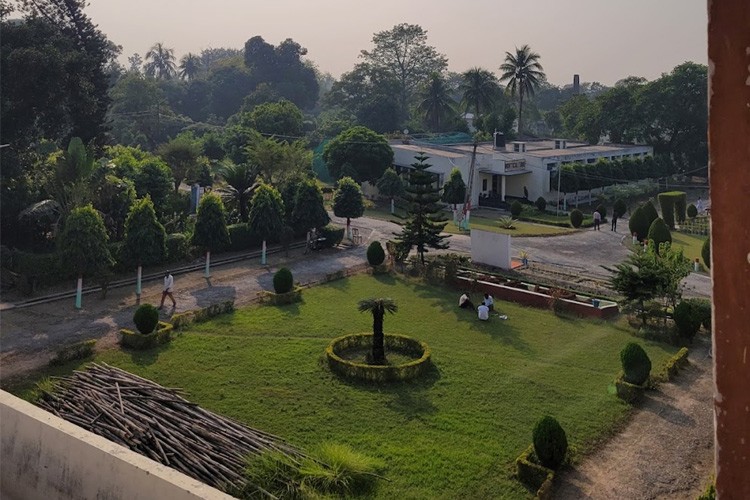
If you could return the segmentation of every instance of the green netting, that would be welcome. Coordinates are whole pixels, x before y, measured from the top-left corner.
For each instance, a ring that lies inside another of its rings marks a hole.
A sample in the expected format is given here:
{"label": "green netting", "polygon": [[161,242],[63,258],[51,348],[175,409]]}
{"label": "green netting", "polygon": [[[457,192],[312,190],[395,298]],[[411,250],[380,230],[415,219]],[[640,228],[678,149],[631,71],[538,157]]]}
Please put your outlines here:
{"label": "green netting", "polygon": [[333,180],[327,168],[327,166],[323,160],[323,151],[325,146],[331,139],[324,139],[313,151],[314,155],[312,168],[318,179],[325,183],[332,183]]}
{"label": "green netting", "polygon": [[432,144],[444,145],[449,144],[464,144],[473,142],[473,137],[469,134],[461,132],[450,132],[452,133],[430,134],[415,134],[411,137],[416,141]]}

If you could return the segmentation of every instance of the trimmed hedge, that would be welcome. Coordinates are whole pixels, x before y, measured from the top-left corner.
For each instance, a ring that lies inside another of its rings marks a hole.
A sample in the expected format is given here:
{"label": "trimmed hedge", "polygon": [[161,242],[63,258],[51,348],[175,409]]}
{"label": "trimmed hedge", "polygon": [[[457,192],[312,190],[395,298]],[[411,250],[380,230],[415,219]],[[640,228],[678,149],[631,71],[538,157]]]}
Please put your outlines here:
{"label": "trimmed hedge", "polygon": [[166,258],[168,262],[172,263],[186,260],[190,253],[190,246],[188,238],[184,233],[173,233],[166,236]]}
{"label": "trimmed hedge", "polygon": [[620,218],[626,214],[627,210],[627,205],[625,201],[621,198],[618,198],[614,203],[613,209],[613,213],[617,214],[618,218]]}
{"label": "trimmed hedge", "polygon": [[606,221],[607,210],[605,205],[601,204],[599,204],[596,209],[596,211],[600,213],[602,221]]}
{"label": "trimmed hedge", "polygon": [[580,227],[582,223],[584,218],[583,214],[579,209],[575,209],[571,211],[570,216],[570,223],[574,228],[578,228]]}
{"label": "trimmed hedge", "polygon": [[427,344],[407,336],[386,334],[383,339],[386,351],[398,351],[419,359],[399,365],[371,365],[345,360],[339,355],[350,348],[370,348],[372,344],[372,333],[346,335],[334,339],[326,349],[326,356],[331,370],[345,377],[354,378],[375,382],[386,382],[410,380],[424,374],[430,367],[431,354]]}
{"label": "trimmed hedge", "polygon": [[239,223],[226,226],[230,239],[229,251],[241,251],[260,246],[262,242],[252,234],[248,223]]}
{"label": "trimmed hedge", "polygon": [[629,403],[633,403],[639,400],[643,395],[646,387],[645,383],[641,385],[633,384],[629,383],[620,376],[615,382],[617,396],[621,399]]}
{"label": "trimmed hedge", "polygon": [[518,201],[514,201],[511,205],[510,210],[512,216],[515,217],[521,216],[520,215],[523,210],[523,205]]}
{"label": "trimmed hedge", "polygon": [[95,339],[78,342],[64,347],[56,352],[56,356],[48,362],[50,366],[58,366],[73,360],[85,359],[93,355],[94,347],[96,343]]}
{"label": "trimmed hedge", "polygon": [[230,313],[234,311],[234,301],[230,300],[208,306],[204,308],[183,312],[185,313],[174,314],[171,319],[175,329],[180,329],[192,323],[199,323],[205,321],[221,314]]}
{"label": "trimmed hedge", "polygon": [[557,470],[564,461],[568,447],[567,437],[565,431],[556,419],[550,416],[545,416],[536,423],[532,434],[535,453],[540,463],[546,467]]}
{"label": "trimmed hedge", "polygon": [[133,321],[138,331],[144,335],[152,333],[156,328],[159,321],[159,313],[156,307],[150,304],[144,304],[139,306],[135,312],[133,317]]}
{"label": "trimmed hedge", "polygon": [[290,304],[302,301],[302,287],[298,287],[293,290],[285,293],[276,293],[265,291],[259,292],[258,296],[260,304],[265,304],[277,306]]}
{"label": "trimmed hedge", "polygon": [[683,347],[665,363],[663,370],[663,375],[666,380],[670,381],[674,379],[678,372],[689,364],[688,358],[689,348]]}
{"label": "trimmed hedge", "polygon": [[694,219],[698,214],[697,208],[694,204],[690,204],[687,208],[687,216],[692,219]]}
{"label": "trimmed hedge", "polygon": [[535,207],[536,205],[537,210],[544,213],[546,210],[547,202],[545,198],[541,196],[540,195],[535,202]]}
{"label": "trimmed hedge", "polygon": [[378,241],[373,241],[368,247],[366,255],[369,264],[374,267],[382,264],[385,259],[385,252],[380,242]]}
{"label": "trimmed hedge", "polygon": [[674,322],[680,337],[690,342],[694,337],[700,328],[703,318],[700,311],[690,301],[684,300],[679,303],[674,309],[673,316]]}
{"label": "trimmed hedge", "polygon": [[641,206],[636,209],[631,215],[629,222],[629,230],[631,234],[636,234],[639,242],[646,239],[650,227],[650,223],[645,209]]}
{"label": "trimmed hedge", "polygon": [[321,244],[322,248],[331,248],[340,244],[343,239],[345,231],[345,228],[334,224],[329,224],[318,230],[319,232],[325,239]]}
{"label": "trimmed hedge", "polygon": [[648,240],[653,242],[655,248],[658,254],[660,245],[663,243],[671,243],[672,241],[671,233],[665,222],[661,218],[657,218],[650,226],[648,232]]}
{"label": "trimmed hedge", "polygon": [[658,199],[662,213],[662,217],[671,230],[675,228],[675,216],[678,222],[683,222],[685,219],[686,197],[686,192],[672,191],[670,192],[658,193]]}
{"label": "trimmed hedge", "polygon": [[145,335],[126,329],[121,329],[121,345],[138,350],[143,350],[152,348],[166,343],[170,341],[172,337],[173,325],[159,320],[157,329],[152,333]]}
{"label": "trimmed hedge", "polygon": [[651,200],[647,201],[641,206],[648,220],[647,228],[659,217],[658,213]]}
{"label": "trimmed hedge", "polygon": [[555,474],[553,470],[539,464],[534,452],[534,447],[532,443],[516,460],[517,474],[520,481],[536,491],[536,498],[543,499],[548,499],[552,497],[552,487]]}
{"label": "trimmed hedge", "polygon": [[648,380],[652,365],[648,356],[640,345],[630,341],[620,353],[620,357],[624,374],[624,381],[632,384],[639,385],[643,384]]}
{"label": "trimmed hedge", "polygon": [[710,300],[701,298],[692,298],[684,300],[690,303],[693,308],[703,327],[710,333],[711,329],[712,315],[712,305]]}
{"label": "trimmed hedge", "polygon": [[710,252],[711,254],[710,235],[704,242],[701,249],[701,256],[703,261],[706,268],[710,269],[711,265]]}
{"label": "trimmed hedge", "polygon": [[290,292],[294,288],[293,276],[290,270],[286,267],[282,267],[274,274],[273,279],[273,283],[274,291],[278,294],[284,294]]}

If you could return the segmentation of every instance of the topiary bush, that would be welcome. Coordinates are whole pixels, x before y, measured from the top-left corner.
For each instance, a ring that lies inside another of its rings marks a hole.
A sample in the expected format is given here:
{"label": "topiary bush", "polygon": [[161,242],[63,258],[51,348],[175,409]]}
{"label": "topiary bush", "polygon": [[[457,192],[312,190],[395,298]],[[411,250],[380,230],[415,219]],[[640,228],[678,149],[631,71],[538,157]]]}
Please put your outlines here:
{"label": "topiary bush", "polygon": [[625,201],[621,198],[618,198],[614,203],[613,209],[613,213],[617,215],[618,219],[625,215],[627,211],[627,205]]}
{"label": "topiary bush", "polygon": [[175,233],[167,235],[166,242],[166,258],[168,262],[179,262],[187,259],[190,249],[189,241],[186,235],[182,233]]}
{"label": "topiary bush", "polygon": [[674,309],[673,317],[679,336],[687,341],[691,342],[701,325],[702,319],[700,315],[700,311],[689,301],[681,301]]}
{"label": "topiary bush", "polygon": [[533,442],[535,454],[543,466],[556,470],[564,461],[568,446],[567,437],[564,430],[556,419],[550,416],[545,416],[537,422],[533,430]]}
{"label": "topiary bush", "polygon": [[152,333],[155,329],[159,320],[159,313],[156,307],[150,304],[144,304],[139,306],[134,315],[133,320],[137,329],[141,334],[146,335]]}
{"label": "topiary bush", "polygon": [[535,204],[536,208],[541,212],[545,212],[547,204],[547,202],[545,198],[541,196],[540,197],[539,196],[535,202]]}
{"label": "topiary bush", "polygon": [[332,224],[329,224],[319,229],[319,234],[326,239],[324,240],[321,245],[324,248],[330,248],[340,244],[343,239],[346,228]]}
{"label": "topiary bush", "polygon": [[602,204],[601,204],[597,206],[596,211],[598,211],[600,213],[602,220],[605,220],[606,219],[607,211],[606,207]]}
{"label": "topiary bush", "polygon": [[698,318],[703,327],[709,332],[711,331],[712,313],[712,308],[711,301],[707,299],[697,298],[693,298],[685,300],[690,303]]}
{"label": "topiary bush", "polygon": [[631,234],[636,234],[639,241],[643,241],[647,236],[649,230],[650,224],[648,217],[643,207],[638,207],[631,215],[629,222],[629,230]]}
{"label": "topiary bush", "polygon": [[642,385],[648,380],[652,366],[650,359],[642,347],[638,344],[631,342],[620,352],[620,357],[624,374],[624,380],[631,384],[638,385]]}
{"label": "topiary bush", "polygon": [[659,215],[656,209],[651,201],[646,201],[642,206],[644,213],[648,219],[647,228],[659,217]]}
{"label": "topiary bush", "polygon": [[672,241],[671,233],[663,219],[657,218],[651,225],[648,231],[648,237],[649,241],[653,241],[655,248],[658,254],[659,246],[663,243],[671,243]]}
{"label": "topiary bush", "polygon": [[523,205],[518,201],[514,201],[511,205],[510,210],[512,216],[514,217],[518,217],[521,213],[523,209]]}
{"label": "topiary bush", "polygon": [[367,259],[369,264],[374,267],[382,264],[385,259],[385,252],[380,242],[378,241],[374,241],[368,246],[367,253]]}
{"label": "topiary bush", "polygon": [[274,274],[273,281],[274,291],[278,294],[283,294],[292,291],[293,287],[293,276],[291,272],[288,268],[282,267]]}
{"label": "topiary bush", "polygon": [[711,265],[710,252],[710,235],[704,242],[701,251],[701,255],[705,266],[709,269]]}
{"label": "topiary bush", "polygon": [[698,211],[696,206],[694,204],[690,204],[687,208],[687,216],[692,219],[696,217],[698,215]]}
{"label": "topiary bush", "polygon": [[575,209],[571,211],[570,216],[570,221],[571,225],[575,228],[579,228],[582,224],[584,218],[583,214],[579,209]]}

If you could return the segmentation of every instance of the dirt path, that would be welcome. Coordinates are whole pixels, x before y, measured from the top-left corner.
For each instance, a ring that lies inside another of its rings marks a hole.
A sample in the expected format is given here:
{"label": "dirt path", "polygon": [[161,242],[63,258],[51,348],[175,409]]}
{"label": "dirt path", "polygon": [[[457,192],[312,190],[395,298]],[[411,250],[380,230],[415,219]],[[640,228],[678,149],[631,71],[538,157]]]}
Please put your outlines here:
{"label": "dirt path", "polygon": [[679,499],[696,498],[706,486],[713,468],[713,421],[712,398],[713,387],[711,361],[707,354],[705,342],[690,351],[690,366],[680,373],[674,383],[661,383],[656,391],[649,392],[624,429],[576,467],[562,474],[555,490],[555,499]]}

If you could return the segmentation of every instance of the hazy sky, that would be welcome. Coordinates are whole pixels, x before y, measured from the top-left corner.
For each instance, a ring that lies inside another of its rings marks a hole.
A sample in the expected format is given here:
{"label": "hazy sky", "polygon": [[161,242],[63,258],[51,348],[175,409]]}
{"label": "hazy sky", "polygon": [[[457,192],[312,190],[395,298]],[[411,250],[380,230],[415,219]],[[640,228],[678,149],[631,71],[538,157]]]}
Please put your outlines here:
{"label": "hazy sky", "polygon": [[243,47],[246,40],[258,34],[274,45],[290,37],[308,49],[308,58],[336,77],[353,67],[361,50],[370,48],[373,33],[391,28],[398,23],[418,24],[428,31],[428,42],[449,58],[449,70],[460,72],[476,65],[496,72],[506,52],[527,43],[538,53],[549,80],[556,84],[570,83],[574,73],[581,74],[581,81],[597,81],[609,85],[628,75],[643,76],[651,80],[687,60],[703,63],[707,62],[706,5],[705,0],[405,0],[383,0],[367,2],[352,0],[211,0],[92,0],[86,11],[112,41],[123,46],[123,60],[136,51],[143,56],[153,43],[161,41],[174,50],[177,57],[209,47]]}

